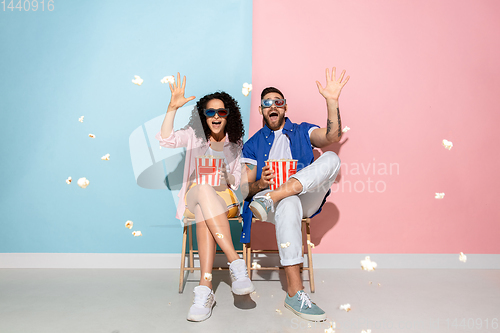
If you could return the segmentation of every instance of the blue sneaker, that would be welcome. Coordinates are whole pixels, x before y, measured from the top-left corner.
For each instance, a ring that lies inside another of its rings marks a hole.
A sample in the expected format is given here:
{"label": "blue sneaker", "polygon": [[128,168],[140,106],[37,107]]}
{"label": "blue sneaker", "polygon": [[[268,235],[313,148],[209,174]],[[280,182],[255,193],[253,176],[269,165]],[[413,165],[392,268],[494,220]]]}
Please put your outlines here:
{"label": "blue sneaker", "polygon": [[287,308],[298,316],[306,320],[313,321],[325,321],[327,318],[326,313],[314,303],[310,299],[308,294],[301,290],[296,293],[293,297],[289,297],[287,292],[284,304],[286,308]]}
{"label": "blue sneaker", "polygon": [[274,211],[274,205],[273,201],[270,197],[269,193],[265,193],[267,194],[264,196],[260,196],[254,197],[254,198],[249,207],[252,212],[257,219],[263,221],[267,221],[267,217],[269,212]]}

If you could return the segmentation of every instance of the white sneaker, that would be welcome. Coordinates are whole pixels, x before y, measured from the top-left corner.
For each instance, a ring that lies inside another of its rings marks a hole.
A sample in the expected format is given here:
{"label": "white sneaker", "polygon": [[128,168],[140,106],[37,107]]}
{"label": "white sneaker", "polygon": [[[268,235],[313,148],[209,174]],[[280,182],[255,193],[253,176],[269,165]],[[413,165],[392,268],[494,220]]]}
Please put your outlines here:
{"label": "white sneaker", "polygon": [[212,290],[206,286],[199,285],[194,288],[194,297],[193,304],[190,308],[188,313],[187,320],[192,321],[199,322],[208,319],[211,315],[212,309],[215,305],[215,296]]}
{"label": "white sneaker", "polygon": [[267,221],[267,217],[270,212],[274,212],[274,204],[268,192],[265,196],[256,196],[250,204],[249,207],[252,212],[257,219],[261,221]]}
{"label": "white sneaker", "polygon": [[237,295],[246,295],[252,293],[255,289],[253,284],[249,277],[245,261],[242,259],[237,259],[232,262],[229,267],[232,283],[232,292]]}

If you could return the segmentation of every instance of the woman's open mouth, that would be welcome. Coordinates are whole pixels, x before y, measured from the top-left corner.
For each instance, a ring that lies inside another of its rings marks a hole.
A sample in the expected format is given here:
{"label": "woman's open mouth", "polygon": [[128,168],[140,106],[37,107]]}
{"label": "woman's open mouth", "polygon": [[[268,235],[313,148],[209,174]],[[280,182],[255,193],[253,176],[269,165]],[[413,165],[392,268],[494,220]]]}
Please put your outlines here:
{"label": "woman's open mouth", "polygon": [[219,128],[221,125],[221,121],[214,121],[213,120],[212,125],[214,128]]}

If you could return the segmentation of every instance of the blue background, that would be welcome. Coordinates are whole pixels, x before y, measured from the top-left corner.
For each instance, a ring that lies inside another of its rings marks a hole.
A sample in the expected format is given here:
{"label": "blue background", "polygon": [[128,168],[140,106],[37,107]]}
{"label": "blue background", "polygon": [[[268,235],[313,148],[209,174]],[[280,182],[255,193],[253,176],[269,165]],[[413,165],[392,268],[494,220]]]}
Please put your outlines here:
{"label": "blue background", "polygon": [[[163,77],[179,72],[187,77],[186,96],[194,95],[198,98],[217,90],[224,90],[236,98],[240,104],[248,133],[250,98],[241,94],[242,83],[251,81],[252,1],[195,1],[162,1],[150,2],[126,1],[86,2],[54,1],[54,11],[0,11],[0,90],[3,96],[0,100],[1,138],[1,169],[3,173],[0,196],[1,219],[0,252],[85,253],[180,253],[181,227],[175,217],[175,206],[171,195],[165,190],[144,189],[136,185],[129,150],[129,137],[133,130],[165,112],[170,96],[168,85],[159,83]],[[89,179],[90,185],[82,190],[76,183],[81,176]],[[141,87],[131,83],[136,74],[145,80]],[[131,231],[123,226],[128,219],[135,222]],[[132,237],[132,230],[142,230],[143,237]],[[102,161],[100,157],[110,153],[110,161]],[[70,175],[74,182],[68,186],[65,181]],[[89,133],[96,134],[96,139],[88,138]],[[79,123],[78,118],[84,115],[84,123]]]}

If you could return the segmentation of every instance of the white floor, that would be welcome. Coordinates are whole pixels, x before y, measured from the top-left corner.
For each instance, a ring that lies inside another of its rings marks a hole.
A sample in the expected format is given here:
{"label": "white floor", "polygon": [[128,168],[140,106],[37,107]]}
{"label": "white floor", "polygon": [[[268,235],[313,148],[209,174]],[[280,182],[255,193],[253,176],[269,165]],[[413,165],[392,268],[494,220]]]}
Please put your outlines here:
{"label": "white floor", "polygon": [[[284,272],[253,273],[257,293],[247,296],[233,296],[230,291],[228,271],[215,271],[213,280],[217,303],[211,318],[201,323],[189,323],[185,318],[192,299],[192,291],[196,283],[197,272],[190,274],[183,294],[178,293],[178,270],[170,269],[0,269],[0,333],[77,333],[224,332],[322,332],[329,327],[331,321],[336,321],[337,333],[358,332],[369,329],[373,332],[500,332],[500,270],[432,269],[382,269],[372,272],[347,269],[315,269],[316,293],[310,293],[311,299],[327,312],[330,321],[321,323],[312,323],[301,320],[284,308]],[[352,310],[348,312],[339,309],[340,304],[350,303]],[[306,292],[309,292],[309,283],[305,281]]]}

